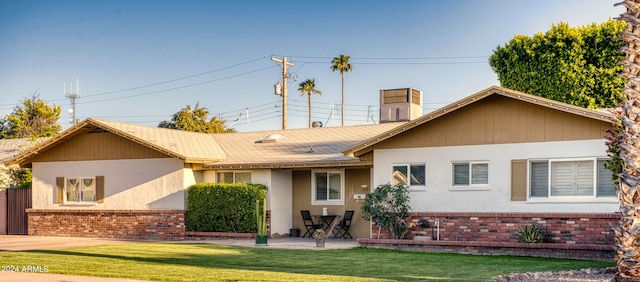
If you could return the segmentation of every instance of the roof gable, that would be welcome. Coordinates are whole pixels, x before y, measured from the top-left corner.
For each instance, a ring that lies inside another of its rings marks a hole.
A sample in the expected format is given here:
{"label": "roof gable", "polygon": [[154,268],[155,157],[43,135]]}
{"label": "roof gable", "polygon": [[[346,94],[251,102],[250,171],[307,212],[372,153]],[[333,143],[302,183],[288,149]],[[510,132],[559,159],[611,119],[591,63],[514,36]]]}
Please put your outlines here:
{"label": "roof gable", "polygon": [[[123,123],[97,120],[89,118],[36,146],[6,161],[5,164],[18,164],[22,166],[28,166],[35,158],[41,158],[42,154],[51,152],[58,147],[58,153],[67,153],[71,151],[64,149],[63,143],[68,142],[79,136],[94,133],[107,132],[161,154],[154,154],[146,153],[146,157],[160,157],[164,155],[170,157],[179,158],[189,163],[201,163],[223,159],[227,156],[210,134],[198,133],[134,125]],[[70,158],[57,156],[52,159]],[[118,147],[118,151],[124,148]]]}
{"label": "roof gable", "polygon": [[446,106],[347,149],[343,153],[357,156],[378,148],[398,148],[512,143],[589,139],[602,138],[605,129],[610,127],[611,114],[604,112],[586,109],[524,93],[494,86]]}

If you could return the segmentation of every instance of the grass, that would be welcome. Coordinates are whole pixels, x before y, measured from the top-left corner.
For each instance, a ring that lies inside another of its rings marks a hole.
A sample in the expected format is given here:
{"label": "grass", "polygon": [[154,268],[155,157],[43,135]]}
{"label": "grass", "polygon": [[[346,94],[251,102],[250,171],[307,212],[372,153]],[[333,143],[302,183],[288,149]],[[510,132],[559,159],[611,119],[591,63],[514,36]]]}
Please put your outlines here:
{"label": "grass", "polygon": [[163,243],[128,243],[121,244],[53,250],[45,250],[14,252],[0,252],[0,260],[3,265],[32,266],[48,266],[49,273],[124,278],[158,281],[418,281],[430,280],[483,281],[492,280],[494,276],[516,272],[553,271],[614,266],[615,263],[505,256],[486,256],[396,251],[392,250],[359,248],[347,250],[289,250],[258,248],[250,248],[205,244]]}

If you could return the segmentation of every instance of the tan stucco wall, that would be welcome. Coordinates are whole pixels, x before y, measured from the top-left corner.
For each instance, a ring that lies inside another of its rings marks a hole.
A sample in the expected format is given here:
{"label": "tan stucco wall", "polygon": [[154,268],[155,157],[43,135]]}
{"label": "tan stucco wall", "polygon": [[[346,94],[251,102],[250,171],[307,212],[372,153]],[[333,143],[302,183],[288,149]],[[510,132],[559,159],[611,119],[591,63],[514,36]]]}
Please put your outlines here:
{"label": "tan stucco wall", "polygon": [[300,210],[310,210],[311,214],[321,214],[325,206],[330,214],[336,214],[343,215],[345,210],[354,210],[355,214],[349,231],[354,238],[368,238],[370,235],[370,224],[362,219],[361,212],[361,204],[362,200],[354,200],[353,194],[360,193],[365,194],[369,192],[371,177],[369,168],[359,168],[355,169],[345,169],[345,201],[344,205],[312,205],[311,200],[311,194],[312,190],[311,183],[311,170],[297,171],[293,171],[293,205],[292,210],[293,222],[293,226],[300,229],[302,234],[306,231],[301,216]]}
{"label": "tan stucco wall", "polygon": [[[95,161],[59,162],[39,162],[33,163],[33,197],[32,205],[34,209],[163,209],[173,209],[180,210],[185,209],[185,200],[184,185],[196,179],[185,182],[184,164],[182,160],[171,158],[155,159],[121,160]],[[60,204],[54,204],[56,177],[94,177],[97,176],[105,176],[105,196],[104,203]]]}

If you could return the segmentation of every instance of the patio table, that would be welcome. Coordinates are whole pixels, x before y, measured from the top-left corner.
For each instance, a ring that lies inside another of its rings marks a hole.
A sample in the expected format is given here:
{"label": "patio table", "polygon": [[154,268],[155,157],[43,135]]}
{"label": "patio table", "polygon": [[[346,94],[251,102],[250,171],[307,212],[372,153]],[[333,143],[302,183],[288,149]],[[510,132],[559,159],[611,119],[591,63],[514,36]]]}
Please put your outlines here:
{"label": "patio table", "polygon": [[325,233],[327,233],[327,236],[331,236],[331,234],[329,234],[329,232],[333,222],[338,218],[341,216],[339,215],[313,215],[323,226]]}

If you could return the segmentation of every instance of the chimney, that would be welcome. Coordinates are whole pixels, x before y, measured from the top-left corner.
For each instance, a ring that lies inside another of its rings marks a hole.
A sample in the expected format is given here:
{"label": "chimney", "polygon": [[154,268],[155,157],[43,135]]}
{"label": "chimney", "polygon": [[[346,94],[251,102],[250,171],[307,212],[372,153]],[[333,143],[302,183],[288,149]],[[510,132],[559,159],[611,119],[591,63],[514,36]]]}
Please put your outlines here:
{"label": "chimney", "polygon": [[423,92],[420,90],[412,88],[402,88],[398,89],[380,90],[380,123],[404,121],[409,121],[421,116],[422,114],[422,110]]}

